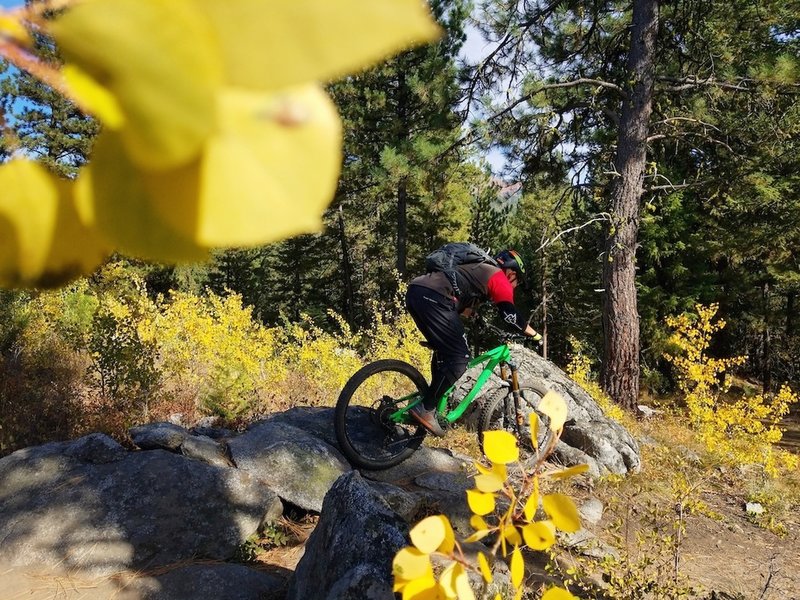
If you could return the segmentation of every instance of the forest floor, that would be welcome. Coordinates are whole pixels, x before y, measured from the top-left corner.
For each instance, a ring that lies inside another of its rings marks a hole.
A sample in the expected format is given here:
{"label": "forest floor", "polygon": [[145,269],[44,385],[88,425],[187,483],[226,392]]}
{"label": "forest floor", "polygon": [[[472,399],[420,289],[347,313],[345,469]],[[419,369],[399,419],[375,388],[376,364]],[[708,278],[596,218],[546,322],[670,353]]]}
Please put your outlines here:
{"label": "forest floor", "polygon": [[[592,536],[590,547],[606,557],[602,566],[575,548],[561,552],[558,562],[564,572],[568,567],[584,574],[587,581],[606,586],[611,598],[640,599],[696,598],[706,600],[800,600],[800,474],[790,472],[772,480],[754,467],[730,467],[709,462],[688,431],[677,419],[658,417],[635,426],[642,445],[642,471],[629,477],[574,478],[563,491],[571,495],[579,506],[591,498],[603,502],[603,516],[597,523],[583,523]],[[145,573],[125,573],[94,580],[75,573],[0,567],[0,600],[98,600],[103,599],[138,600],[134,582]],[[303,554],[303,544],[313,530],[315,519],[311,514],[284,523],[263,540],[250,566],[288,577]],[[454,431],[436,445],[449,446],[462,453],[474,454],[474,433]],[[747,502],[758,502],[764,512],[760,516],[747,511]],[[574,587],[573,592],[580,597],[597,597]],[[532,591],[540,586],[532,582]]]}

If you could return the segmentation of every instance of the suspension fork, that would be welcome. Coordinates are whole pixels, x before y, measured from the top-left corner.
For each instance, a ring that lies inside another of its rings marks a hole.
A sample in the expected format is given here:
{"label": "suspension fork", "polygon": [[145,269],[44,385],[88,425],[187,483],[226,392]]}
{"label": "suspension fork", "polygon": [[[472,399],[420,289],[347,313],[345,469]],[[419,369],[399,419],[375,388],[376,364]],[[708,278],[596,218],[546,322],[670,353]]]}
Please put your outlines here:
{"label": "suspension fork", "polygon": [[[517,434],[520,439],[523,434],[524,426],[524,419],[521,408],[521,398],[518,377],[518,366],[515,362],[511,361],[500,365],[500,371],[502,379],[510,382],[511,390],[514,406],[515,422]],[[510,378],[507,376],[506,367],[510,370]]]}

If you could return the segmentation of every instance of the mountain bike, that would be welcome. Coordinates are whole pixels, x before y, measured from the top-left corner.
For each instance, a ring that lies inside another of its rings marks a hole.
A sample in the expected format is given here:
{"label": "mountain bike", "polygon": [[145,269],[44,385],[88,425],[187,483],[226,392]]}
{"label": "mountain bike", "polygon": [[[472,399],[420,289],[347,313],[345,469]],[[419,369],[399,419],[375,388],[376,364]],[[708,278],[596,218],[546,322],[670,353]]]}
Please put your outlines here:
{"label": "mountain bike", "polygon": [[[339,396],[334,414],[336,436],[343,454],[356,467],[377,471],[394,466],[410,457],[421,445],[427,431],[408,414],[410,409],[421,401],[429,384],[415,367],[401,360],[385,359],[370,363],[359,370],[347,381]],[[542,381],[528,381],[523,385],[519,383],[518,370],[509,342],[529,340],[524,336],[506,332],[486,323],[482,324],[501,338],[501,344],[472,359],[468,364],[468,370],[483,365],[470,390],[459,400],[452,398],[458,382],[449,388],[437,401],[437,417],[445,429],[459,421],[478,400],[480,392],[493,373],[498,375],[506,389],[505,393],[481,400],[478,406],[477,431],[478,442],[483,450],[483,431],[506,430],[517,436],[523,455],[535,456],[550,444],[549,418],[537,410],[538,403],[549,389]],[[531,440],[528,418],[531,412],[536,413],[540,422],[536,447]]]}

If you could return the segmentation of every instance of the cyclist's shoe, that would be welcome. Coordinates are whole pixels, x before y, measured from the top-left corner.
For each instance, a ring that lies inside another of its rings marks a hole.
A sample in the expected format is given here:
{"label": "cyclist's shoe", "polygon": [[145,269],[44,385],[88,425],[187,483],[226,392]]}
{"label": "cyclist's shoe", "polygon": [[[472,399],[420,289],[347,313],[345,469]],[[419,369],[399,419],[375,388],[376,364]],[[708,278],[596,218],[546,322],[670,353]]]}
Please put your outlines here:
{"label": "cyclist's shoe", "polygon": [[432,434],[438,437],[443,437],[445,433],[438,421],[436,415],[436,409],[426,410],[421,402],[409,410],[409,414]]}

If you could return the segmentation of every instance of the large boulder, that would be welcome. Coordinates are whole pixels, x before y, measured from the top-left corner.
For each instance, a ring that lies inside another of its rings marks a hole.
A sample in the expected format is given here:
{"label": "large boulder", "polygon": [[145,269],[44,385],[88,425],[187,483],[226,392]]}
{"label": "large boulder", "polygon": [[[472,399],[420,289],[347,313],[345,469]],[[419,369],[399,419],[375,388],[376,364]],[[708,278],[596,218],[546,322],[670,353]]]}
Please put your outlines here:
{"label": "large boulder", "polygon": [[[512,345],[512,354],[518,366],[520,383],[537,381],[544,383],[546,387],[557,392],[565,399],[568,409],[568,420],[554,455],[555,459],[566,465],[585,463],[589,465],[590,473],[597,475],[605,473],[624,474],[640,470],[639,444],[621,424],[605,416],[602,410],[587,392],[571,379],[558,367],[535,352],[520,345]],[[478,402],[488,402],[507,393],[508,387],[498,376],[492,375],[482,389]],[[467,372],[456,384],[455,397],[463,397],[473,386],[481,368],[477,367]]]}
{"label": "large boulder", "polygon": [[263,520],[279,517],[283,508],[277,495],[258,479],[236,469],[215,467],[161,450],[126,452],[115,441],[97,435],[72,442],[56,443],[20,450],[0,460],[0,560],[15,565],[54,565],[95,574],[111,573],[127,569],[151,568],[197,557],[223,560],[231,558],[242,543],[257,531]]}
{"label": "large boulder", "polygon": [[257,424],[238,437],[229,440],[228,447],[231,458],[240,471],[245,471],[264,482],[283,499],[306,510],[320,511],[324,497],[336,479],[352,468],[339,451],[327,442],[293,425],[276,421],[268,421]]}
{"label": "large boulder", "polygon": [[381,492],[374,488],[355,471],[351,471],[337,480],[326,496],[319,522],[306,544],[305,554],[298,564],[290,582],[286,600],[393,600],[391,564],[395,553],[407,544],[408,524],[384,503]]}
{"label": "large boulder", "polygon": [[160,575],[138,579],[133,586],[139,600],[193,600],[197,599],[236,600],[283,600],[285,593],[285,582],[282,578],[236,564],[197,564],[174,569]]}

